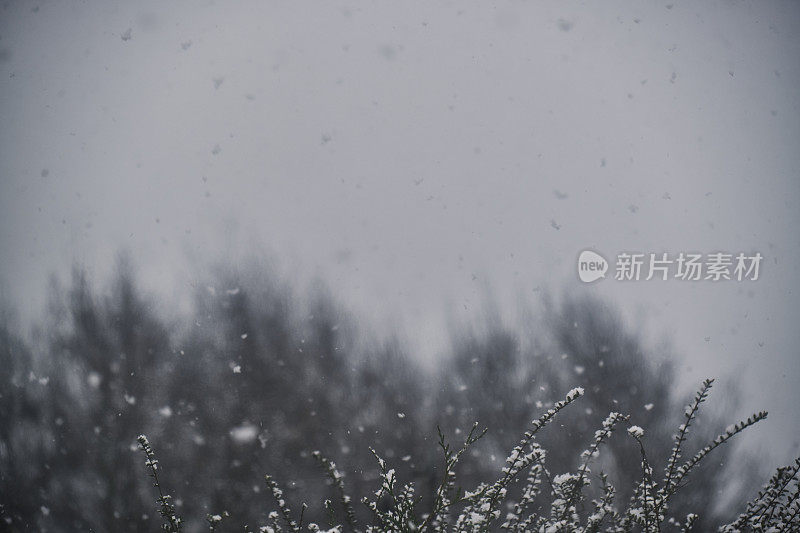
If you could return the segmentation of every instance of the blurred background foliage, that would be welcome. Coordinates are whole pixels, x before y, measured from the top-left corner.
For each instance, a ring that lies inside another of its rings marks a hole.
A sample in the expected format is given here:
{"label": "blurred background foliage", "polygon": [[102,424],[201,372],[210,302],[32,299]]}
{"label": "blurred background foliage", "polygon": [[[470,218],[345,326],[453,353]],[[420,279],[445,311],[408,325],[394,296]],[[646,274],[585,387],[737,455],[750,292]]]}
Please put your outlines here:
{"label": "blurred background foliage", "polygon": [[[159,524],[152,488],[134,439],[146,432],[161,460],[162,482],[173,495],[190,531],[204,528],[206,513],[231,512],[225,527],[262,524],[272,504],[263,486],[264,472],[283,482],[290,503],[336,500],[335,492],[310,454],[316,449],[337,463],[355,500],[375,490],[379,471],[367,447],[374,447],[398,472],[400,481],[413,480],[422,494],[431,493],[441,473],[436,425],[457,444],[475,420],[490,430],[460,466],[459,481],[466,489],[493,478],[533,417],[573,387],[584,387],[587,393],[575,409],[543,434],[551,473],[573,470],[580,454],[609,411],[630,413],[632,423],[645,427],[649,459],[662,470],[687,397],[679,388],[668,347],[648,349],[605,302],[590,297],[566,295],[557,303],[545,296],[542,315],[531,312],[525,327],[508,327],[487,304],[483,320],[453,328],[450,352],[431,365],[422,364],[396,340],[376,340],[321,287],[312,287],[309,299],[276,276],[254,269],[220,268],[196,289],[192,316],[164,317],[157,299],[136,288],[134,269],[123,259],[111,286],[98,288],[78,269],[66,289],[53,283],[48,311],[32,335],[22,335],[10,309],[3,309],[0,325],[0,527],[15,531],[157,531]],[[732,448],[723,446],[681,492],[672,510],[679,517],[691,510],[701,514],[700,530],[706,531],[732,515],[754,488],[741,483],[761,465]],[[640,474],[639,456],[627,438],[612,438],[593,471],[607,471],[624,499]],[[707,408],[688,450],[714,435],[734,420],[735,394],[728,394],[716,410]],[[307,514],[312,521],[325,522],[324,509],[311,507]]]}

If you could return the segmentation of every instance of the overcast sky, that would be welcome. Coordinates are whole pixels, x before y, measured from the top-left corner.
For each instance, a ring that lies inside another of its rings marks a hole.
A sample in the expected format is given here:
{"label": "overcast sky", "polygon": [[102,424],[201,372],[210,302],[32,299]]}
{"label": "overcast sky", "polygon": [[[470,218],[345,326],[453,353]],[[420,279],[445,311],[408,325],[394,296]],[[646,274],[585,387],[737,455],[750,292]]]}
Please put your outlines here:
{"label": "overcast sky", "polygon": [[[671,337],[687,380],[740,375],[745,387],[744,410],[770,409],[769,427],[787,438],[771,445],[783,462],[800,442],[796,408],[800,383],[800,307],[797,299],[800,136],[800,5],[796,2],[664,2],[321,2],[6,2],[0,12],[0,274],[3,294],[27,317],[40,316],[48,275],[66,276],[76,260],[100,278],[107,275],[119,250],[130,250],[146,286],[173,303],[195,283],[195,260],[245,257],[250,249],[276,256],[282,270],[305,280],[318,276],[365,322],[400,329],[423,357],[432,358],[444,348],[447,316],[470,317],[489,291],[510,317],[520,296],[535,301],[542,290],[595,291],[619,305],[633,325],[645,327],[650,341]],[[765,257],[758,282],[617,282],[611,277],[585,286],[576,277],[576,255],[589,247],[612,259],[619,252],[760,252]]]}

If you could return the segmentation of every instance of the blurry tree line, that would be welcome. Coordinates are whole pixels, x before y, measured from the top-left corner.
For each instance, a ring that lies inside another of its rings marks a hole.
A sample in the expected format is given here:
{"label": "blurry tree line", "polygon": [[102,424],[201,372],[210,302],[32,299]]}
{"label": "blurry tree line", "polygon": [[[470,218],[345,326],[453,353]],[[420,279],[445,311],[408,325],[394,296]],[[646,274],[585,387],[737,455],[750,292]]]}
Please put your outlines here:
{"label": "blurry tree line", "polygon": [[[465,459],[458,476],[467,489],[494,477],[532,418],[574,386],[587,389],[580,409],[544,435],[551,473],[573,470],[592,433],[611,410],[632,414],[632,422],[649,429],[645,438],[654,467],[663,469],[686,398],[677,394],[675,369],[669,359],[647,354],[637,333],[626,329],[617,312],[592,297],[566,297],[560,304],[546,303],[545,313],[525,329],[506,327],[490,312],[479,327],[463,327],[454,333],[450,353],[437,364],[435,373],[422,367],[396,342],[378,342],[359,331],[359,325],[320,287],[309,300],[270,273],[222,270],[195,291],[192,316],[165,318],[156,300],[137,289],[132,269],[123,261],[111,286],[100,291],[77,269],[68,288],[51,287],[48,311],[32,336],[21,336],[8,308],[1,312],[0,331],[0,531],[156,531],[161,521],[154,513],[152,489],[135,442],[138,434],[147,433],[159,456],[163,479],[190,531],[204,527],[206,513],[231,512],[230,529],[263,523],[271,502],[262,482],[266,471],[286,482],[286,498],[295,503],[337,498],[311,453],[316,450],[337,463],[349,491],[356,497],[375,491],[379,472],[367,447],[374,447],[404,479],[413,479],[420,493],[431,492],[442,472],[436,425],[457,445],[475,420],[490,430]],[[672,511],[681,517],[704,501],[699,529],[705,531],[731,515],[725,512],[750,493],[713,466],[728,462],[732,449],[724,447],[681,493]],[[633,487],[640,474],[640,460],[627,439],[614,437],[599,462],[618,487]],[[699,439],[722,430],[732,417],[718,412],[698,433]],[[324,524],[324,510],[311,507],[307,516]]]}

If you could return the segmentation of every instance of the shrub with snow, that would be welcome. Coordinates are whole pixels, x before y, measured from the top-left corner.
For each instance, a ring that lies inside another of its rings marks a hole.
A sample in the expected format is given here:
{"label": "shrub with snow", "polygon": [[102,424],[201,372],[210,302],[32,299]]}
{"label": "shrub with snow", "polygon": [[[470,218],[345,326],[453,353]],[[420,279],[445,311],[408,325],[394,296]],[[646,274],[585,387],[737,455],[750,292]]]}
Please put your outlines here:
{"label": "shrub with snow", "polygon": [[[457,486],[456,465],[469,448],[486,433],[473,424],[462,446],[453,449],[439,430],[439,445],[443,453],[443,469],[433,497],[432,512],[418,513],[420,498],[413,483],[401,485],[395,470],[375,450],[371,450],[379,467],[379,487],[372,498],[363,498],[362,503],[371,511],[372,521],[368,524],[358,523],[350,496],[346,494],[342,475],[333,463],[316,452],[312,455],[321,465],[340,497],[337,505],[328,499],[321,503],[329,517],[328,525],[304,524],[305,502],[298,515],[293,512],[277,482],[267,474],[264,481],[278,508],[268,515],[269,523],[260,527],[259,532],[300,531],[339,533],[346,531],[370,533],[389,532],[483,532],[495,530],[550,533],[565,532],[691,531],[699,517],[694,512],[682,517],[670,516],[670,500],[683,486],[694,469],[707,455],[739,433],[767,417],[767,412],[758,412],[730,427],[687,460],[682,460],[684,444],[702,403],[707,399],[714,380],[706,380],[684,412],[685,419],[674,436],[674,444],[661,479],[656,478],[643,441],[645,430],[635,424],[627,427],[633,451],[641,456],[641,477],[628,502],[615,501],[616,491],[605,472],[592,473],[592,465],[599,456],[603,445],[618,426],[629,423],[629,415],[611,412],[595,433],[587,449],[581,453],[574,472],[554,474],[547,468],[547,451],[536,441],[537,433],[584,394],[584,389],[575,388],[532,423],[516,447],[512,449],[497,479],[466,491]],[[792,465],[780,468],[734,522],[719,529],[726,533],[749,531],[791,532],[800,530],[800,457]],[[146,437],[140,436],[139,443],[147,457],[146,465],[151,471],[158,493],[157,500],[165,531],[179,531],[182,523],[158,479],[158,463]],[[206,517],[213,532],[228,514],[224,512]],[[522,490],[510,490],[521,483]],[[697,502],[701,511],[704,502]]]}

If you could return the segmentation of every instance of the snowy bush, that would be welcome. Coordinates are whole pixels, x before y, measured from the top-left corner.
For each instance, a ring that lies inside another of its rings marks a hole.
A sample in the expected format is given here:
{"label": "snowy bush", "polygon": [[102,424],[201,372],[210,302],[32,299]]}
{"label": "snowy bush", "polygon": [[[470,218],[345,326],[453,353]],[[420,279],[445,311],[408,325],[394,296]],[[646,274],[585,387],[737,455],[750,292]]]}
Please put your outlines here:
{"label": "snowy bush", "polygon": [[[615,412],[609,414],[579,457],[575,471],[557,474],[548,470],[547,451],[537,440],[537,434],[584,394],[582,387],[573,389],[529,425],[518,444],[512,449],[496,479],[466,491],[458,486],[456,468],[466,451],[487,432],[474,424],[460,448],[452,448],[440,429],[439,446],[443,454],[439,481],[432,496],[431,512],[419,511],[421,498],[412,482],[401,484],[395,469],[375,451],[371,449],[379,468],[379,485],[371,498],[364,497],[360,502],[370,510],[371,523],[360,524],[351,499],[346,492],[342,475],[333,463],[317,452],[312,455],[319,462],[339,496],[337,504],[328,499],[321,503],[329,518],[327,524],[303,523],[307,506],[304,502],[298,513],[293,512],[276,480],[266,474],[264,482],[278,509],[268,515],[269,524],[259,526],[259,532],[293,531],[331,532],[479,532],[500,530],[519,532],[535,531],[545,533],[568,532],[691,531],[700,515],[673,516],[670,511],[670,500],[685,484],[697,465],[717,448],[738,434],[767,417],[767,412],[759,412],[731,426],[688,459],[683,459],[684,445],[702,404],[708,396],[714,380],[706,380],[684,412],[684,421],[679,426],[662,476],[656,476],[644,443],[645,430],[637,425],[628,425],[626,433],[630,440],[631,452],[640,456],[641,475],[628,501],[620,502],[616,497],[617,492],[604,471],[593,473],[592,468],[602,453],[603,446],[619,426],[629,424],[630,416]],[[755,531],[790,532],[800,529],[800,462],[800,458],[792,465],[779,470],[733,523],[720,527],[723,532]],[[182,523],[168,495],[164,494],[158,478],[158,463],[146,437],[140,435],[139,442],[158,493],[157,501],[165,531],[179,531]],[[218,528],[228,513],[207,516],[210,530]],[[699,501],[695,504],[701,512],[705,502]]]}

